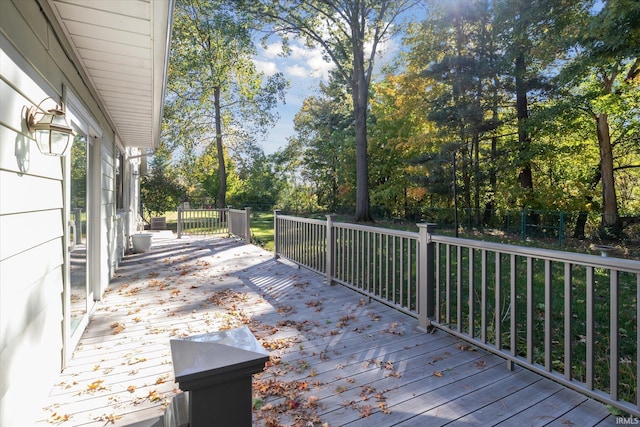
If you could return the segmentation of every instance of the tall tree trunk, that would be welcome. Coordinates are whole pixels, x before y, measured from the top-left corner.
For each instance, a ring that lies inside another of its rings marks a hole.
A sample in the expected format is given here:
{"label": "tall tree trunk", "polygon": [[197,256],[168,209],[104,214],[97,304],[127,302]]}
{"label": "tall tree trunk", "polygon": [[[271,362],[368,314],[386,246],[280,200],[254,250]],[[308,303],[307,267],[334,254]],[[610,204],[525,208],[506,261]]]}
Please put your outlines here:
{"label": "tall tree trunk", "polygon": [[518,140],[519,144],[520,166],[519,179],[521,187],[527,189],[533,189],[533,181],[529,150],[531,143],[531,138],[526,129],[528,118],[527,85],[525,80],[526,74],[526,60],[522,48],[516,57],[515,64],[516,105],[518,126]]}
{"label": "tall tree trunk", "polygon": [[596,116],[597,132],[600,154],[600,169],[602,185],[603,206],[602,217],[602,227],[615,227],[618,223],[618,214],[614,175],[613,155],[607,114],[602,113]]}
{"label": "tall tree trunk", "polygon": [[219,182],[219,186],[217,200],[217,208],[225,208],[226,204],[227,179],[223,146],[220,101],[220,87],[218,86],[214,88],[214,104],[215,116],[216,144],[218,164]]}
{"label": "tall tree trunk", "polygon": [[356,203],[355,216],[354,220],[357,222],[371,222],[368,177],[367,129],[368,86],[365,74],[363,49],[360,49],[356,46],[354,50],[354,56],[352,82],[352,88],[354,108],[356,157]]}

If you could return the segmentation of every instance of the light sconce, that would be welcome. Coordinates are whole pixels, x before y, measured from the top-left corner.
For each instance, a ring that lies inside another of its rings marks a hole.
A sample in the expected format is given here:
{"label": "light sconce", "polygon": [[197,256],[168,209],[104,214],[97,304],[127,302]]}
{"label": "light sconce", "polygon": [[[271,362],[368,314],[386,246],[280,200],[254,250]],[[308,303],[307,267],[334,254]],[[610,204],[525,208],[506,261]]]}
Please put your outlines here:
{"label": "light sconce", "polygon": [[63,104],[57,105],[53,108],[45,111],[40,108],[46,100],[52,98],[47,98],[40,103],[37,107],[32,107],[28,109],[26,119],[29,131],[33,134],[39,149],[44,155],[59,156],[64,156],[67,150],[70,141],[75,133],[65,119],[65,112]]}

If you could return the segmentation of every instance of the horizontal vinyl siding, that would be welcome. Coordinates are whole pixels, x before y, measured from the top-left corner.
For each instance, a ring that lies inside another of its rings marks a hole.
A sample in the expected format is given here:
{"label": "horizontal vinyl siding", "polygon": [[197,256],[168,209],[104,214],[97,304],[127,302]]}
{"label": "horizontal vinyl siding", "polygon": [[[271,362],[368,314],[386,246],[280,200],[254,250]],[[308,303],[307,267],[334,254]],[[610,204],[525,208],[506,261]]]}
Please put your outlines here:
{"label": "horizontal vinyl siding", "polygon": [[[22,175],[11,172],[0,170],[0,181],[3,187],[0,193],[0,215],[4,215],[48,209],[62,209],[62,181],[29,175]],[[29,195],[25,196],[23,189],[29,188]]]}
{"label": "horizontal vinyl siding", "polygon": [[[53,210],[48,210],[7,215],[0,216],[0,228],[2,231],[2,239],[0,239],[0,262],[44,243],[54,240],[58,240],[58,245],[55,252],[49,255],[55,258],[62,255],[62,239],[63,235],[62,222],[62,213],[60,209]],[[32,262],[37,262],[40,260],[32,260]]]}
{"label": "horizontal vinyl siding", "polygon": [[[18,339],[28,325],[30,319],[39,313],[48,310],[51,303],[59,301],[62,290],[61,285],[63,260],[61,256],[51,256],[59,251],[57,240],[53,240],[2,261],[0,272],[0,293],[3,297],[0,301],[0,324],[2,328],[0,332],[0,348],[5,348]],[[59,316],[58,323],[62,320],[60,311]],[[61,308],[61,303],[54,306]]]}
{"label": "horizontal vinyl siding", "polygon": [[[60,54],[60,48],[50,48],[56,43],[35,1],[28,0],[16,2],[0,0],[2,11],[0,15],[0,145],[0,367],[0,426],[32,425],[33,418],[41,413],[41,400],[48,392],[62,365],[63,321],[62,303],[64,262],[63,171],[61,157],[43,156],[30,136],[24,119],[26,110],[48,97],[59,99],[66,79],[53,57]],[[69,62],[63,54],[60,63]]]}
{"label": "horizontal vinyl siding", "polygon": [[[86,115],[81,118],[93,128],[88,137],[96,137],[91,164],[92,231],[89,248],[99,268],[92,271],[90,282],[96,298],[106,287],[117,256],[115,237],[114,131],[80,72],[68,58],[73,55],[63,36],[54,34],[36,0],[0,0],[0,160],[0,427],[31,425],[31,417],[41,415],[40,400],[49,391],[62,364],[63,322],[64,235],[65,231],[63,171],[61,158],[42,155],[30,136],[24,120],[26,110],[49,97],[59,102],[64,94],[71,94],[77,105],[81,104]],[[47,10],[46,2],[40,1]]]}

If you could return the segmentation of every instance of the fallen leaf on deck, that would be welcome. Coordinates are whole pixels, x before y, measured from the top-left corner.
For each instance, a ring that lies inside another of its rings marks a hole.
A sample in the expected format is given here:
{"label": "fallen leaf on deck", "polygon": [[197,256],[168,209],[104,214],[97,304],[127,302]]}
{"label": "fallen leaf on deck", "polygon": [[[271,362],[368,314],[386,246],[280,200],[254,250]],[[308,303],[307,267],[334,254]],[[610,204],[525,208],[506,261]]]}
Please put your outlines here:
{"label": "fallen leaf on deck", "polygon": [[360,408],[360,417],[363,418],[370,416],[372,412],[373,407],[372,409],[371,405],[364,405],[364,406]]}
{"label": "fallen leaf on deck", "polygon": [[71,417],[67,414],[61,414],[53,413],[47,420],[48,423],[55,424],[62,423],[68,421]]}
{"label": "fallen leaf on deck", "polygon": [[117,334],[121,332],[126,328],[124,324],[117,322],[114,323],[110,325],[111,329],[113,329],[113,334]]}
{"label": "fallen leaf on deck", "polygon": [[87,388],[89,392],[93,392],[101,390],[105,390],[106,388],[102,386],[102,383],[105,381],[103,380],[97,380],[87,386]]}

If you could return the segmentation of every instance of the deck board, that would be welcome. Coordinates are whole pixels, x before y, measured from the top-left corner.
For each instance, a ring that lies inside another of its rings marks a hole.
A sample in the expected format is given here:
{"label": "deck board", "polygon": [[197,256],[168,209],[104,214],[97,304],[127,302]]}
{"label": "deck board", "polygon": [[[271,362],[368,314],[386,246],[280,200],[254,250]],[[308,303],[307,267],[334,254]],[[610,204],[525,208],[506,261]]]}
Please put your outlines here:
{"label": "deck board", "polygon": [[47,419],[63,426],[124,426],[159,416],[178,390],[171,363],[169,339],[247,325],[273,356],[269,368],[254,377],[254,392],[264,405],[253,413],[254,425],[381,425],[519,425],[595,425],[601,422],[616,424],[603,405],[523,369],[508,370],[503,358],[473,349],[443,332],[425,333],[419,330],[415,319],[338,285],[327,285],[320,275],[273,259],[272,254],[233,239],[207,239],[156,241],[150,252],[126,257],[94,315],[71,360],[52,390],[38,427],[47,425]]}

